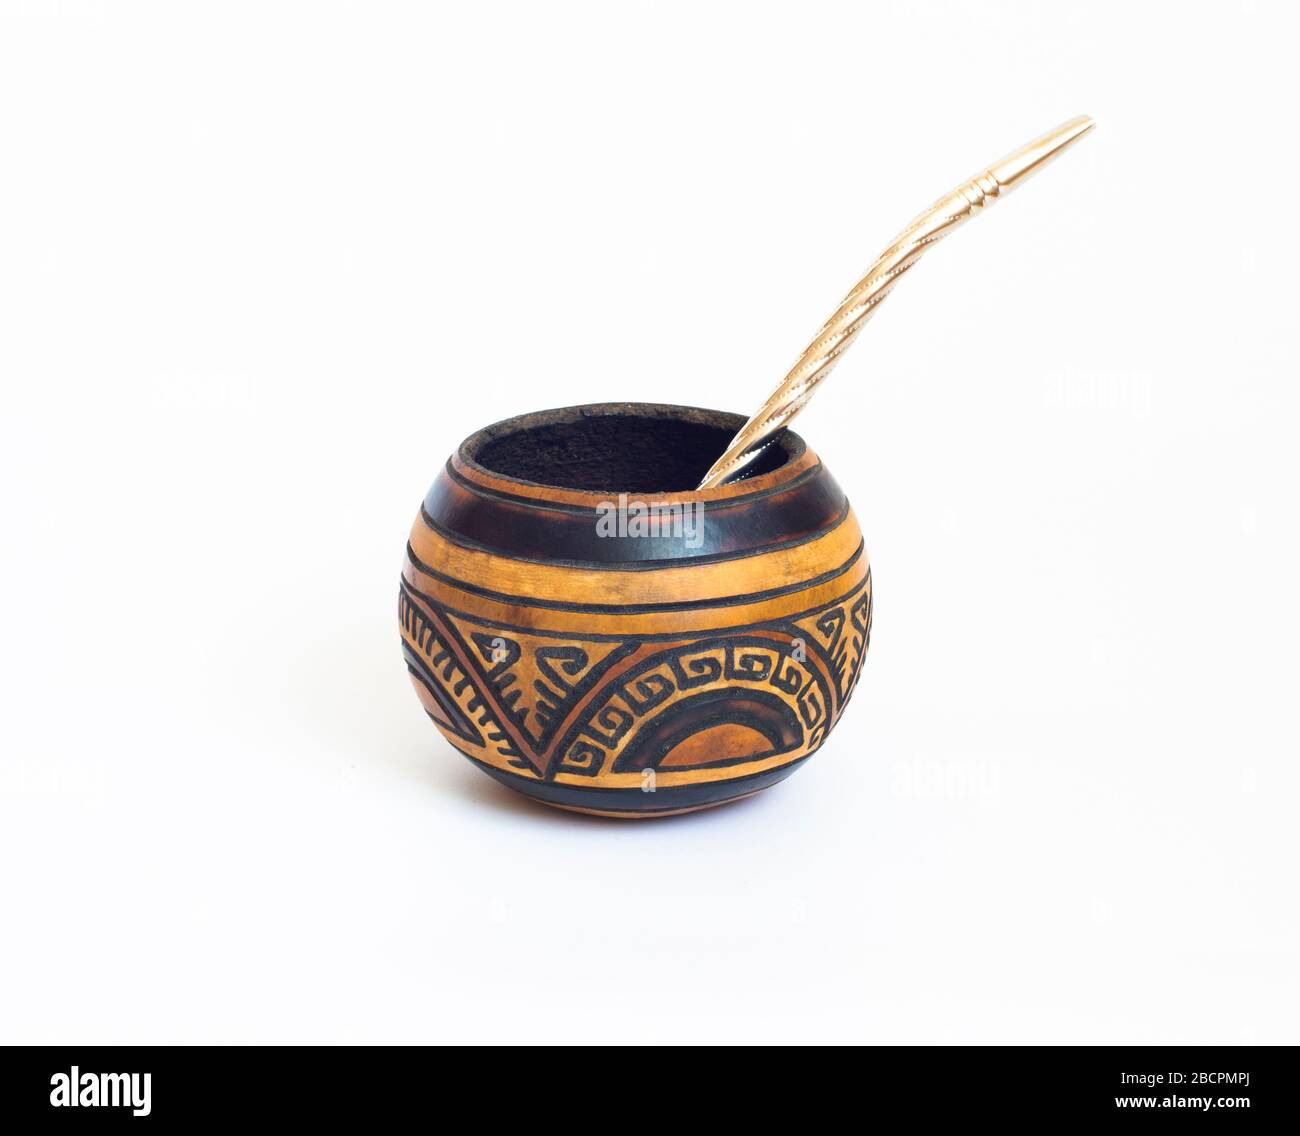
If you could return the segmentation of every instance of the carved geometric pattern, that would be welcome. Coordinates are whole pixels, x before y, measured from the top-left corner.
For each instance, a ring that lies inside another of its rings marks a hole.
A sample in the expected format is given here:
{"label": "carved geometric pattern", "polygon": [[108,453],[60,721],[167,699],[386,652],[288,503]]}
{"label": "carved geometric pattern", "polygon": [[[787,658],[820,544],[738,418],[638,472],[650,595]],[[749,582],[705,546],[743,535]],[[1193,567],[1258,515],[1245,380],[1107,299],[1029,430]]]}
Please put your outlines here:
{"label": "carved geometric pattern", "polygon": [[447,621],[463,639],[474,645],[474,659],[501,710],[530,741],[534,750],[547,748],[561,720],[578,699],[600,680],[605,671],[633,648],[616,643],[571,643],[559,637],[486,628],[448,613]]}
{"label": "carved geometric pattern", "polygon": [[862,588],[843,602],[796,621],[795,626],[808,644],[826,658],[835,677],[838,709],[842,709],[856,684],[869,643],[871,615],[871,577],[868,569]]}
{"label": "carved geometric pattern", "polygon": [[850,618],[853,630],[851,644],[850,674],[848,688],[842,699],[845,704],[856,686],[861,673],[862,665],[869,648],[873,609],[871,572],[869,568],[864,583],[864,590],[852,602],[850,610]]}
{"label": "carved geometric pattern", "polygon": [[521,771],[529,768],[520,751],[505,732],[489,700],[476,685],[456,654],[449,637],[412,598],[404,585],[399,596],[399,616],[409,672],[429,716],[437,725],[464,741],[487,748],[513,768]]}
{"label": "carved geometric pattern", "polygon": [[628,636],[624,641],[581,639],[494,626],[473,616],[449,612],[425,594],[402,588],[402,627],[412,673],[430,716],[465,751],[492,765],[551,781],[629,785],[651,769],[660,774],[712,776],[704,771],[725,769],[731,777],[805,757],[819,746],[842,711],[857,682],[871,633],[870,572],[850,595],[799,619],[689,636],[677,641]]}
{"label": "carved geometric pattern", "polygon": [[748,744],[735,753],[726,749],[693,762],[693,768],[723,767],[776,756],[819,742],[829,725],[830,703],[826,681],[816,668],[794,658],[792,637],[772,632],[736,635],[641,651],[639,664],[605,685],[562,739],[558,771],[587,777],[657,767],[695,733],[730,722],[768,740],[766,751],[756,754]]}

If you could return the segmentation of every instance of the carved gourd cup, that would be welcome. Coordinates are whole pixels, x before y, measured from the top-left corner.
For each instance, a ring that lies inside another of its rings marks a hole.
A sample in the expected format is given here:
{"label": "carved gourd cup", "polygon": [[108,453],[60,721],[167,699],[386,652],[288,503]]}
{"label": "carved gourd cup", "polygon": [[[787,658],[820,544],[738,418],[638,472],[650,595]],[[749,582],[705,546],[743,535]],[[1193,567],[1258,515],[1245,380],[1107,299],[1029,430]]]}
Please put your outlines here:
{"label": "carved gourd cup", "polygon": [[755,461],[746,480],[701,492],[692,489],[743,422],[742,416],[693,408],[624,402],[564,408],[506,420],[470,436],[447,463],[423,502],[410,534],[398,603],[403,649],[411,680],[427,714],[453,747],[499,782],[552,806],[615,817],[663,817],[749,796],[787,777],[823,744],[853,693],[869,641],[872,610],[870,570],[857,521],[837,483],[799,436],[787,431]]}

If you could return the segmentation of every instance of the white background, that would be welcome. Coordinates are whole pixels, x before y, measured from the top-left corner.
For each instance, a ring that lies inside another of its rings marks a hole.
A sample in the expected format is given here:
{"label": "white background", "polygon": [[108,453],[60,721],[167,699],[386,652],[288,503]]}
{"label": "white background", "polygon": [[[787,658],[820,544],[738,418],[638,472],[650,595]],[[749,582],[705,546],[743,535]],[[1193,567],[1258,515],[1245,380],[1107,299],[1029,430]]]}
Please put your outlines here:
{"label": "white background", "polygon": [[[0,1039],[20,1042],[435,1041],[1297,1042],[1297,428],[1296,15],[1283,4],[983,4],[4,4],[0,33],[0,456],[3,498]],[[911,273],[798,424],[855,502],[875,568],[876,633],[856,701],[824,750],[789,782],[746,803],[667,822],[607,823],[543,810],[495,786],[443,743],[414,699],[400,658],[395,607],[402,544],[424,490],[459,439],[490,420],[543,407],[619,397],[751,410],[886,241],[930,200],[1024,140],[1080,112],[1098,118],[1094,135]]]}

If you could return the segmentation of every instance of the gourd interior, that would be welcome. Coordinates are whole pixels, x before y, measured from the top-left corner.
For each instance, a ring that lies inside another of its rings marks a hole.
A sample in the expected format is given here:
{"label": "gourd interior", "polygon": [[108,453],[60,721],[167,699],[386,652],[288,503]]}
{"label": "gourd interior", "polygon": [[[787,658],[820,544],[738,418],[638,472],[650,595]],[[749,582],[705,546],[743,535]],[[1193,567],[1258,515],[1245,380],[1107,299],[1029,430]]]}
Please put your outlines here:
{"label": "gourd interior", "polygon": [[[745,420],[741,416],[709,411],[682,410],[683,416],[616,413],[593,414],[588,407],[569,411],[551,412],[514,419],[486,429],[467,441],[461,454],[487,470],[513,479],[561,488],[614,493],[675,493],[694,490]],[[784,433],[746,469],[746,479],[777,470],[797,455],[798,437]]]}

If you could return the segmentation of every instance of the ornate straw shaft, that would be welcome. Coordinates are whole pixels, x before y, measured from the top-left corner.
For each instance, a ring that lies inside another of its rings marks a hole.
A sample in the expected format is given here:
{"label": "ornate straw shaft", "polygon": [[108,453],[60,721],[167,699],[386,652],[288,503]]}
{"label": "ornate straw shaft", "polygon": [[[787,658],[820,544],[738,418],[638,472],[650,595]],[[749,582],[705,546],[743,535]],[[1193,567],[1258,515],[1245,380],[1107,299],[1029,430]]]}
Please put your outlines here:
{"label": "ornate straw shaft", "polygon": [[926,249],[1032,175],[1094,127],[1093,119],[1082,115],[1026,145],[958,187],[924,212],[885,250],[817,334],[773,394],[746,423],[700,483],[699,489],[720,485],[740,472],[800,411],[895,285]]}

